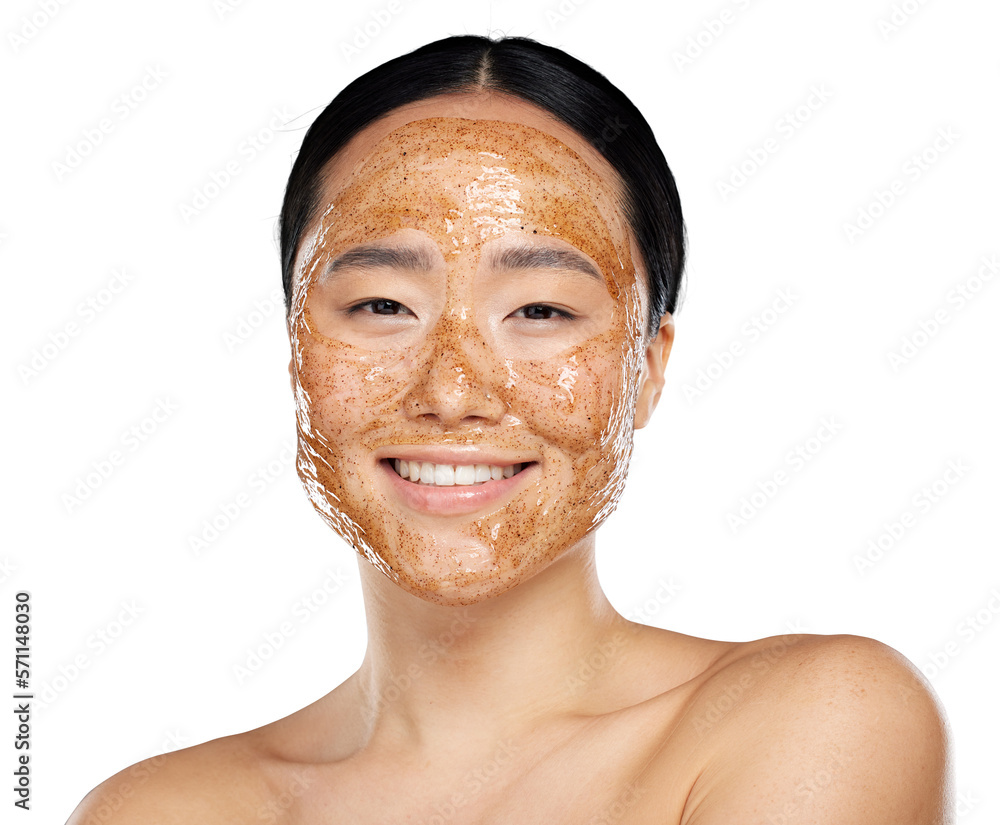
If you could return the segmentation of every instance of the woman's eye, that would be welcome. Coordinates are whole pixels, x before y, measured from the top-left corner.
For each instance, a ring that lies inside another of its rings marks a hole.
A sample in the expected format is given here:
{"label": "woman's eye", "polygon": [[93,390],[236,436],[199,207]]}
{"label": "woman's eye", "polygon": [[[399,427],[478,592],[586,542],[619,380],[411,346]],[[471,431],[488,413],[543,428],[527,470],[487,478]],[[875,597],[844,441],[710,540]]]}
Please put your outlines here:
{"label": "woman's eye", "polygon": [[521,308],[514,313],[515,316],[522,317],[528,320],[550,320],[554,318],[562,318],[571,319],[573,316],[569,313],[548,305],[541,304],[539,305],[529,305]]}
{"label": "woman's eye", "polygon": [[353,315],[362,312],[367,312],[378,315],[389,315],[412,314],[405,306],[398,302],[386,299],[374,299],[354,305],[348,310],[348,314]]}

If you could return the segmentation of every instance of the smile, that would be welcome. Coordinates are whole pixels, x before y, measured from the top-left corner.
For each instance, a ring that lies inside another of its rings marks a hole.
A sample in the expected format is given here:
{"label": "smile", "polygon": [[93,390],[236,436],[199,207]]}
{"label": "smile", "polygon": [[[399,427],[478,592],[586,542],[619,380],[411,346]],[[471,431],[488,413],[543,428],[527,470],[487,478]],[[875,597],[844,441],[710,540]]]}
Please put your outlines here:
{"label": "smile", "polygon": [[517,463],[503,466],[483,464],[438,464],[427,461],[411,461],[396,458],[391,460],[390,464],[398,476],[413,483],[429,486],[443,487],[462,486],[477,486],[488,482],[511,478],[521,472],[529,464]]}

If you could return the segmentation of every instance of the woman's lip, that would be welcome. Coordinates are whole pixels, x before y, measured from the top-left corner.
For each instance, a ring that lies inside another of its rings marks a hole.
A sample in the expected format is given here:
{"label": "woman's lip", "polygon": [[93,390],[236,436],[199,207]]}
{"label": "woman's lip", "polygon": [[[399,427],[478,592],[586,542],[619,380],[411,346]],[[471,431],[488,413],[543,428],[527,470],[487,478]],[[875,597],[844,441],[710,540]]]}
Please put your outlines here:
{"label": "woman's lip", "polygon": [[400,444],[379,449],[375,454],[376,461],[383,461],[387,459],[398,459],[410,461],[430,462],[436,464],[466,465],[479,464],[502,466],[536,463],[540,456],[496,450],[486,450],[474,445],[467,446],[413,445]]}
{"label": "woman's lip", "polygon": [[[511,477],[469,486],[437,486],[416,483],[402,478],[395,471],[389,459],[384,459],[377,464],[386,479],[392,494],[406,506],[423,514],[436,515],[467,515],[501,503],[508,498],[522,485],[530,481],[539,466],[536,462],[527,464],[521,472]],[[485,461],[477,463],[490,463]]]}

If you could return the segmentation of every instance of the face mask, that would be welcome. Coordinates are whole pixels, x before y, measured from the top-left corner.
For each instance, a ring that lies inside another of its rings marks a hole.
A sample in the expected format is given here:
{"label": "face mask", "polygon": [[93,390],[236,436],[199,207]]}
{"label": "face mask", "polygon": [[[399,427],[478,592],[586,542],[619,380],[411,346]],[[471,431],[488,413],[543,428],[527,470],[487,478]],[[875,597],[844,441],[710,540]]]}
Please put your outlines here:
{"label": "face mask", "polygon": [[643,287],[633,265],[626,223],[617,205],[613,173],[600,174],[573,150],[546,132],[518,123],[457,118],[429,118],[409,122],[376,141],[361,158],[324,180],[326,209],[298,254],[289,323],[298,431],[298,473],[312,503],[327,523],[388,577],[413,595],[442,604],[469,604],[500,593],[542,570],[584,539],[612,512],[622,492],[632,446],[634,409],[643,365]]}

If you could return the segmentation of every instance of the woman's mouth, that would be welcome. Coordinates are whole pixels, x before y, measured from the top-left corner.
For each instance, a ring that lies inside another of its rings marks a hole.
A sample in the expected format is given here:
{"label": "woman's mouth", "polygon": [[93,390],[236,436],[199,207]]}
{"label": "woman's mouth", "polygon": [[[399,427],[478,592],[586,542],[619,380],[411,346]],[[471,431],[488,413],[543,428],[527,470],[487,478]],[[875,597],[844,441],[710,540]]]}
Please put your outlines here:
{"label": "woman's mouth", "polygon": [[411,461],[396,458],[389,461],[390,465],[401,478],[417,484],[440,487],[463,486],[477,486],[488,482],[511,478],[521,472],[528,464],[520,463],[505,465],[471,464],[438,464],[426,461]]}
{"label": "woman's mouth", "polygon": [[428,515],[463,516],[503,506],[526,485],[538,480],[539,462],[533,461],[503,465],[481,464],[440,464],[428,461],[394,458],[387,458],[380,461],[387,483],[390,496],[413,511]]}

